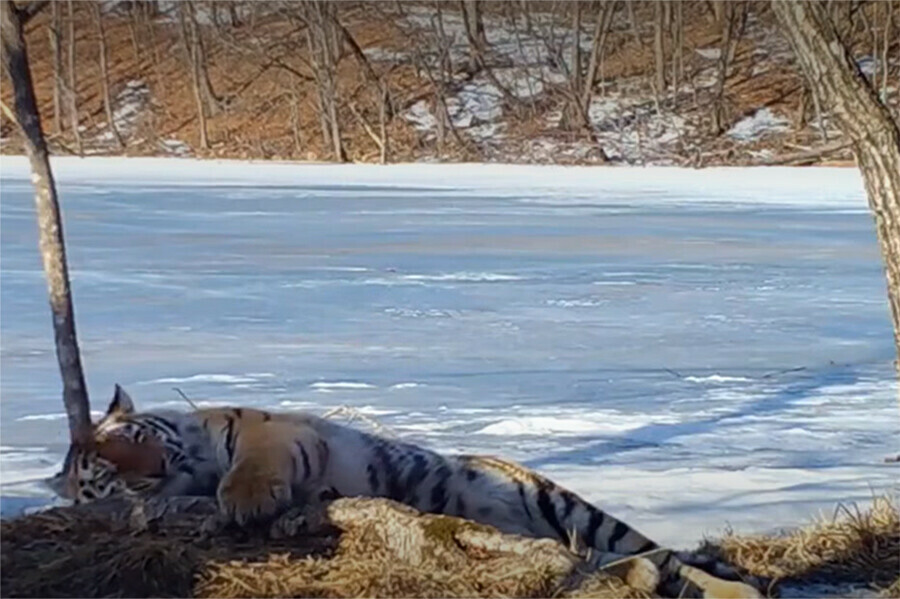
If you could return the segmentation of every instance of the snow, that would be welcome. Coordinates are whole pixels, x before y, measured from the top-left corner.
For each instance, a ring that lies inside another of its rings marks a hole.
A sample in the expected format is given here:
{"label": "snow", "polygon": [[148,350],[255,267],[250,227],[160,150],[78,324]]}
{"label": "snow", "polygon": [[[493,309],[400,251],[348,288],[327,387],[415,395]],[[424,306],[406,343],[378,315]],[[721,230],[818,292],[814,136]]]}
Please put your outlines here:
{"label": "snow", "polygon": [[727,133],[732,138],[743,141],[749,141],[757,139],[767,134],[775,132],[784,131],[789,128],[789,121],[785,118],[778,116],[771,111],[767,106],[758,110],[752,115],[746,117],[736,122]]}
{"label": "snow", "polygon": [[320,391],[328,392],[334,390],[370,389],[376,388],[375,386],[367,383],[353,382],[340,381],[336,382],[319,382],[311,384],[310,388]]}
{"label": "snow", "polygon": [[698,55],[708,60],[719,60],[721,57],[721,48],[699,48],[695,50]]}
{"label": "snow", "polygon": [[[454,126],[473,140],[480,143],[496,142],[503,137],[504,93],[498,84],[518,100],[527,100],[543,94],[548,87],[564,83],[568,79],[561,69],[549,66],[554,57],[543,37],[553,28],[571,37],[573,33],[570,27],[561,26],[550,16],[538,14],[532,21],[530,30],[524,18],[516,21],[485,15],[484,19],[492,76],[483,72],[458,86],[446,99],[450,119]],[[440,25],[443,30],[452,64],[458,65],[469,59],[469,48],[462,17],[456,12],[443,12]],[[432,9],[407,5],[399,25],[410,29],[411,35],[437,38],[437,23]],[[427,102],[420,101],[408,109],[403,117],[425,135],[426,140],[433,139],[437,123],[436,118]],[[411,61],[412,55],[381,48],[367,49],[367,54],[378,57],[390,57],[394,62]],[[438,65],[438,56],[421,57],[432,69]],[[590,48],[590,36],[583,31],[579,41],[586,48]]]}
{"label": "snow", "polygon": [[[64,214],[81,348],[95,410],[102,411],[115,383],[125,385],[140,408],[188,408],[176,386],[198,405],[240,405],[329,413],[444,451],[498,454],[531,466],[665,543],[683,547],[729,526],[740,532],[762,532],[802,523],[839,502],[865,502],[896,487],[896,467],[882,462],[900,443],[891,328],[877,243],[856,169],[720,169],[545,167],[498,165],[336,165],[123,158],[53,158]],[[39,481],[57,469],[68,447],[36,234],[27,160],[5,155],[0,164],[0,437],[0,487],[4,514],[32,508],[50,496]]]}
{"label": "snow", "polygon": [[[120,137],[125,141],[129,140],[135,132],[143,112],[150,99],[150,89],[144,81],[135,79],[128,81],[117,95],[112,99],[113,113],[113,122]],[[114,133],[109,129],[106,120],[97,124],[101,131],[92,141],[97,147],[91,148],[91,152],[105,152],[117,147]]]}

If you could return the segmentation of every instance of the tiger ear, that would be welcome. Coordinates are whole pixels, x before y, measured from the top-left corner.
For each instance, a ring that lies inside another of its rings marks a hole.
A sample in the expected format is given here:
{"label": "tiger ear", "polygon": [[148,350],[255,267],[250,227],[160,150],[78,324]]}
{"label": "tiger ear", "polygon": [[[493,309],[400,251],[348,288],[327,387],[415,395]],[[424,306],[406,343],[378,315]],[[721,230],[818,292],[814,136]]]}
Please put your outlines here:
{"label": "tiger ear", "polygon": [[135,411],[134,404],[130,396],[120,385],[116,384],[113,398],[107,410],[106,416],[130,414]]}

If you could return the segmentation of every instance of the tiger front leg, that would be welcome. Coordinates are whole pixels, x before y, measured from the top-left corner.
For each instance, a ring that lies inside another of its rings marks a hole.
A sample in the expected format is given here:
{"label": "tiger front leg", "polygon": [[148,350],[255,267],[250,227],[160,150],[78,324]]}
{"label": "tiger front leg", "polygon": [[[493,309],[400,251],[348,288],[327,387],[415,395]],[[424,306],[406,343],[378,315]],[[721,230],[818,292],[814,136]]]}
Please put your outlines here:
{"label": "tiger front leg", "polygon": [[217,493],[220,508],[224,516],[240,525],[253,521],[269,520],[293,505],[297,497],[295,487],[314,482],[314,475],[322,472],[321,460],[325,458],[317,448],[321,446],[313,430],[291,423],[268,421],[242,431],[235,441],[232,465],[220,482]]}
{"label": "tiger front leg", "polygon": [[260,456],[254,458],[246,458],[236,462],[221,481],[217,491],[217,497],[221,510],[227,518],[241,525],[251,521],[263,519],[273,516],[280,510],[290,505],[292,498],[291,481],[278,466]]}

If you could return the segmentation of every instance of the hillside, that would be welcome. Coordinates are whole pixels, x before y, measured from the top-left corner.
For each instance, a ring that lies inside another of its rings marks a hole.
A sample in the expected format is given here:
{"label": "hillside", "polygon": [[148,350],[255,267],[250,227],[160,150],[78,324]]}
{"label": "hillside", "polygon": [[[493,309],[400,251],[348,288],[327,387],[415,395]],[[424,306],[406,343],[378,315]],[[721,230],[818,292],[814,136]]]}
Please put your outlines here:
{"label": "hillside", "polygon": [[[74,35],[75,99],[83,154],[165,155],[318,161],[397,162],[441,160],[534,163],[600,163],[705,165],[834,162],[852,158],[826,115],[818,115],[766,3],[649,3],[471,2],[460,3],[396,2],[323,4],[292,2],[106,2],[96,15],[91,3],[73,2],[71,20],[68,4],[54,3],[28,25],[28,47],[45,129],[55,153],[80,153],[72,131],[68,92],[71,31]],[[896,114],[900,100],[897,83],[900,61],[896,17],[890,3],[834,3],[847,39],[851,39],[861,69],[871,77]],[[105,35],[112,117],[122,146],[106,122],[97,17]],[[2,119],[2,152],[20,152],[12,123]],[[53,23],[60,39],[58,109],[54,102]],[[10,102],[9,84],[4,78],[2,100]],[[200,110],[206,119],[206,144],[201,133]]]}

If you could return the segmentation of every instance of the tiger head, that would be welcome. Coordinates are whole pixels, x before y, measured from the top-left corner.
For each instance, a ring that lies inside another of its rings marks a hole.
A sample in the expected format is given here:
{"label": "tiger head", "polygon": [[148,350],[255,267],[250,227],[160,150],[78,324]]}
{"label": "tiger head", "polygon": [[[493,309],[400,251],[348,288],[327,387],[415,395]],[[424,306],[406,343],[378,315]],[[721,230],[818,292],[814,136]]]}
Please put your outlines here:
{"label": "tiger head", "polygon": [[130,397],[120,386],[116,385],[114,396],[104,417],[94,425],[94,437],[85,445],[70,445],[61,471],[45,481],[56,494],[77,504],[90,502],[109,497],[145,493],[155,488],[162,482],[165,472],[165,452],[162,445],[152,437],[144,434],[140,427],[127,425],[128,417],[134,414],[134,406]]}

